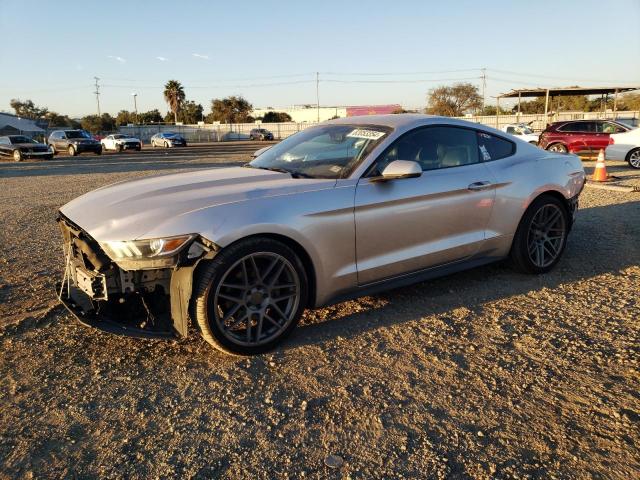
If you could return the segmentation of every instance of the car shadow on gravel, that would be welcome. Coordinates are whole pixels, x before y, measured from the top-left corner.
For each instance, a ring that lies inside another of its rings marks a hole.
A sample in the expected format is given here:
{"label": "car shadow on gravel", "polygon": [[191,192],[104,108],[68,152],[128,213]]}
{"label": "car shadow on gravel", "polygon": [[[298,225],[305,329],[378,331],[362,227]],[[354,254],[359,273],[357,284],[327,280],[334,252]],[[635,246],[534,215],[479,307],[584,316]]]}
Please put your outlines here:
{"label": "car shadow on gravel", "polygon": [[[360,335],[365,332],[403,323],[434,314],[444,314],[463,307],[472,311],[480,311],[487,303],[545,288],[552,289],[562,284],[572,283],[606,273],[614,273],[631,266],[640,265],[640,201],[631,201],[627,203],[580,209],[562,259],[552,272],[542,275],[527,275],[515,271],[508,262],[504,261],[403,288],[396,289],[373,296],[360,298],[354,312],[353,301],[307,312],[300,325],[281,348],[285,350],[303,346],[321,344],[340,337],[346,339]],[[640,197],[636,194],[631,199]]]}

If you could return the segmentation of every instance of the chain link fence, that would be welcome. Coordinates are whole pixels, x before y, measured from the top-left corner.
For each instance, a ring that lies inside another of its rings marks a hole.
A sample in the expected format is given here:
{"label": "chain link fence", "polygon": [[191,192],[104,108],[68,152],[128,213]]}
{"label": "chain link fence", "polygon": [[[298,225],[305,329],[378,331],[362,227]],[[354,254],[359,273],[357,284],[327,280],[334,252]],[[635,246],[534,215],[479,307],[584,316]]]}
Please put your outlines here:
{"label": "chain link fence", "polygon": [[119,127],[119,133],[129,135],[140,139],[144,142],[149,142],[151,137],[157,133],[164,132],[171,132],[181,134],[189,143],[208,142],[217,142],[249,139],[251,130],[259,128],[266,129],[271,132],[276,140],[281,140],[306,128],[316,125],[318,123],[306,123],[288,122],[284,123],[278,123],[258,124],[254,123],[242,124],[216,124],[194,125],[143,125],[123,126]]}
{"label": "chain link fence", "polygon": [[[316,122],[286,122],[278,123],[213,124],[185,125],[159,124],[120,126],[117,132],[141,139],[145,143],[149,143],[152,136],[161,132],[172,132],[180,134],[190,143],[232,141],[249,139],[251,130],[261,128],[270,131],[276,140],[280,140],[307,128],[317,125]],[[542,131],[548,123],[559,121],[590,119],[614,119],[612,112],[560,112],[547,115],[541,114],[522,114],[482,116],[471,115],[457,118],[468,121],[482,124],[496,128],[500,128],[513,123],[523,123],[528,124],[536,131]],[[618,111],[614,118],[624,120],[629,124],[637,127],[640,122],[640,111]],[[55,127],[46,129],[45,133],[37,135],[38,139],[46,140],[53,130],[62,130],[66,128]],[[109,133],[105,132],[103,136]]]}

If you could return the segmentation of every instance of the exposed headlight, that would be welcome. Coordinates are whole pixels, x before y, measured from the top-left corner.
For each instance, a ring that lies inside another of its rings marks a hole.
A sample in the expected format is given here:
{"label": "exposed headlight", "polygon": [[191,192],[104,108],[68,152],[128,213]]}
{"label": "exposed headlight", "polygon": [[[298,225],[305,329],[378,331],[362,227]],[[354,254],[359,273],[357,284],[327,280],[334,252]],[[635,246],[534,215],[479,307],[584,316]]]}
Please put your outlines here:
{"label": "exposed headlight", "polygon": [[160,268],[167,268],[175,265],[177,261],[177,253],[193,239],[196,235],[184,235],[173,237],[143,240],[121,241],[112,241],[104,242],[100,244],[106,254],[115,262],[124,269]]}

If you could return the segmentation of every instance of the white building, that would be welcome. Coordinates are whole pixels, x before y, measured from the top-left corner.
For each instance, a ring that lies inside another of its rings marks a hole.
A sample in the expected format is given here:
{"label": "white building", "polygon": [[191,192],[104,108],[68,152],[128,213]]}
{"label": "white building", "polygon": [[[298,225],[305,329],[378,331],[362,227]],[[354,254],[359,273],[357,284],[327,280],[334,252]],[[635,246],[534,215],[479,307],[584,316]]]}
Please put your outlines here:
{"label": "white building", "polygon": [[318,121],[322,122],[337,117],[343,117],[374,114],[385,114],[400,110],[401,106],[397,104],[391,105],[344,106],[320,107],[319,108],[315,105],[295,105],[291,107],[273,108],[257,108],[252,111],[251,116],[255,118],[263,117],[267,112],[283,112],[289,114],[294,122],[299,123],[314,123]]}
{"label": "white building", "polygon": [[314,105],[295,105],[291,107],[273,108],[259,108],[255,109],[251,112],[251,116],[255,118],[263,117],[267,112],[283,112],[289,114],[294,122],[299,123],[317,122],[319,117],[320,122],[328,120],[335,117],[347,117],[347,112],[346,107],[322,107],[318,108]]}

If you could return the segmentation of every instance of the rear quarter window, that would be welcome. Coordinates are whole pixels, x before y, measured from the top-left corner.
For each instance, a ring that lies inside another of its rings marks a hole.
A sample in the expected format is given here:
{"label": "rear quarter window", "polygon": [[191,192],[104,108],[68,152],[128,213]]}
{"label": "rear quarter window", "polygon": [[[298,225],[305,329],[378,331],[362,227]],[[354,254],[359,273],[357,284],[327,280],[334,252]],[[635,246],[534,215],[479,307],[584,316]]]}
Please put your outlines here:
{"label": "rear quarter window", "polygon": [[514,154],[516,149],[515,143],[499,137],[483,132],[477,132],[478,140],[478,146],[480,157],[483,161],[491,161],[505,158]]}

